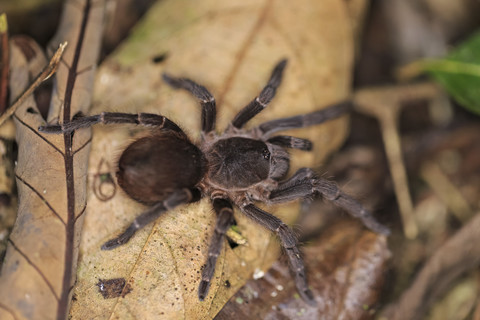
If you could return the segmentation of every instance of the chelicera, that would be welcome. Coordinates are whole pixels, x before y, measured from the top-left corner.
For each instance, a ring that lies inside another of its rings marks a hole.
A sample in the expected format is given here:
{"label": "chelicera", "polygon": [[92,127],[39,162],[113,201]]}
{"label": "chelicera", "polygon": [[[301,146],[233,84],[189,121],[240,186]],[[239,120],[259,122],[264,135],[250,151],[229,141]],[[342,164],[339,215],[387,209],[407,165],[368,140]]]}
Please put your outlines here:
{"label": "chelicera", "polygon": [[291,229],[277,217],[257,207],[254,203],[259,202],[273,205],[320,195],[346,210],[374,232],[387,235],[390,230],[377,222],[361,204],[341,191],[335,183],[321,178],[311,168],[302,168],[286,179],[290,159],[287,149],[311,150],[313,144],[308,140],[296,137],[274,134],[280,131],[316,125],[342,115],[350,106],[350,102],[343,102],[315,112],[266,122],[250,129],[243,128],[246,123],[265,108],[276,95],[287,60],[282,60],[275,67],[267,84],[256,98],[243,108],[234,118],[222,134],[215,132],[216,106],[214,97],[206,88],[189,79],[179,78],[164,74],[163,79],[173,88],[186,90],[201,101],[201,140],[196,144],[172,121],[161,115],[144,113],[136,114],[104,112],[98,115],[81,117],[64,124],[41,126],[39,130],[46,133],[70,132],[99,123],[106,124],[136,124],[152,127],[150,135],[137,139],[124,150],[118,162],[117,178],[120,186],[129,196],[139,202],[149,205],[149,209],[139,215],[122,234],[103,244],[102,250],[110,250],[127,243],[134,234],[169,210],[184,204],[195,202],[204,197],[210,198],[217,218],[198,290],[199,299],[204,300],[208,292],[218,256],[224,242],[225,233],[234,222],[234,206],[249,218],[277,235],[288,257],[291,269],[295,276],[296,286],[302,298],[310,304],[316,300],[308,287],[304,265],[295,236]]}

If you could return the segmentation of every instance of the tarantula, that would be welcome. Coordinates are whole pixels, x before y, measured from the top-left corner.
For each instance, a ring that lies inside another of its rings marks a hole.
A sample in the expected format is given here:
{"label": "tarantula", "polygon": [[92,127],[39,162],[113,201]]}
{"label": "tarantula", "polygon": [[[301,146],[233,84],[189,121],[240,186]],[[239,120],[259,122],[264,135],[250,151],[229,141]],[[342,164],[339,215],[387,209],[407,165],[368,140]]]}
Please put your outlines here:
{"label": "tarantula", "polygon": [[297,240],[292,230],[277,217],[255,206],[254,202],[277,204],[320,194],[362,221],[365,226],[377,233],[388,234],[389,230],[374,219],[371,214],[352,198],[341,191],[334,183],[317,176],[311,168],[301,168],[291,178],[285,179],[289,166],[288,148],[309,151],[312,147],[310,140],[284,135],[272,135],[279,131],[315,125],[340,116],[349,108],[350,102],[343,102],[315,112],[266,122],[248,130],[243,128],[246,123],[265,108],[274,97],[279,86],[287,60],[282,60],[275,67],[267,84],[258,96],[240,111],[222,134],[215,133],[216,106],[214,97],[206,88],[189,79],[179,78],[164,74],[163,79],[173,88],[186,90],[201,101],[201,142],[193,144],[186,134],[172,121],[161,115],[142,113],[136,114],[104,112],[98,115],[81,117],[62,124],[41,126],[38,131],[49,133],[69,132],[96,124],[136,124],[153,127],[151,134],[136,140],[124,150],[118,162],[117,180],[120,186],[134,200],[149,205],[149,209],[139,215],[121,235],[103,244],[102,250],[110,250],[124,244],[139,230],[158,218],[161,214],[180,205],[198,201],[202,197],[210,197],[217,216],[216,223],[198,291],[199,300],[204,300],[208,292],[226,231],[234,222],[234,206],[238,207],[243,214],[267,229],[277,234],[288,257],[291,269],[294,273],[296,286],[301,296],[306,302],[314,303],[314,296],[308,287],[304,265],[297,244]]}

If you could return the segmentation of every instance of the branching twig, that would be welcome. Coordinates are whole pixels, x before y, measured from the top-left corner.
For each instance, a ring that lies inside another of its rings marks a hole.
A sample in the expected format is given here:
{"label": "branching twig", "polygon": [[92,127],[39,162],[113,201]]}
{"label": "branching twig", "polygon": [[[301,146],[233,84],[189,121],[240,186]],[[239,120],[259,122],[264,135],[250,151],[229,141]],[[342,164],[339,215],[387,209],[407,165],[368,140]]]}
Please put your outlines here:
{"label": "branching twig", "polygon": [[406,171],[403,161],[400,139],[398,131],[398,115],[403,103],[410,100],[429,99],[435,98],[439,93],[439,89],[434,85],[430,83],[380,88],[363,89],[356,92],[354,98],[354,104],[359,111],[375,116],[379,121],[381,125],[382,134],[392,176],[396,195],[403,221],[405,237],[412,239],[417,236],[418,230],[413,213],[413,207],[408,186]]}

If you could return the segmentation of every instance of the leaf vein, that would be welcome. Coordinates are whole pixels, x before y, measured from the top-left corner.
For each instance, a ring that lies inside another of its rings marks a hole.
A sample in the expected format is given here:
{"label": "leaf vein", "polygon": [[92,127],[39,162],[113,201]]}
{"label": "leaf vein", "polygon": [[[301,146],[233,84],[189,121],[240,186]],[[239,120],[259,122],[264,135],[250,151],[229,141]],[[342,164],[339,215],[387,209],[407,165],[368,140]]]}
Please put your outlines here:
{"label": "leaf vein", "polygon": [[53,286],[36,264],[31,261],[25,253],[18,248],[11,238],[9,238],[8,241],[17,252],[32,266],[41,277],[47,285],[57,301],[59,301],[59,298],[55,292]]}
{"label": "leaf vein", "polygon": [[63,65],[64,65],[69,71],[71,67],[70,66],[66,60],[65,62],[65,60],[62,56],[61,60],[60,60]]}
{"label": "leaf vein", "polygon": [[64,220],[62,218],[50,204],[43,196],[40,192],[39,192],[31,185],[22,178],[17,174],[15,174],[15,177],[30,189],[40,198],[43,202],[52,212],[62,223],[65,227],[66,224]]}
{"label": "leaf vein", "polygon": [[19,122],[30,130],[48,144],[59,153],[64,157],[65,155],[62,151],[47,139],[43,136],[37,131],[29,125],[23,121],[18,117],[15,115],[14,114],[14,118]]}
{"label": "leaf vein", "polygon": [[15,320],[18,319],[13,311],[9,308],[1,303],[0,304],[0,308],[1,308],[7,311]]}
{"label": "leaf vein", "polygon": [[74,224],[75,224],[78,219],[85,213],[86,209],[86,203],[83,208],[79,214],[75,217]]}
{"label": "leaf vein", "polygon": [[221,105],[226,94],[229,91],[235,77],[246,55],[248,49],[253,42],[256,36],[263,25],[270,10],[272,0],[267,0],[258,17],[252,29],[249,33],[246,40],[242,45],[237,55],[238,58],[236,59],[232,68],[228,74],[224,83],[224,87],[220,90],[220,94],[218,95],[217,104]]}
{"label": "leaf vein", "polygon": [[73,156],[74,156],[85,147],[92,141],[92,137],[90,137],[84,144],[77,149],[73,151]]}
{"label": "leaf vein", "polygon": [[93,65],[89,65],[91,66],[88,66],[76,72],[77,77],[78,76],[81,75],[81,74],[95,69],[95,66]]}

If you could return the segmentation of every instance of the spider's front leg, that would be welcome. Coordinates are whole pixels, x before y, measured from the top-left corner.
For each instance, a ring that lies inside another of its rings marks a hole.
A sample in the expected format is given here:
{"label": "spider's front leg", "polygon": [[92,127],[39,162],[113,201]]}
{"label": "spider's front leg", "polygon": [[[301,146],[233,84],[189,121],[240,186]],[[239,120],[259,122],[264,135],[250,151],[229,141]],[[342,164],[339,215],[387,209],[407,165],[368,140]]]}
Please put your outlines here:
{"label": "spider's front leg", "polygon": [[269,230],[276,233],[279,238],[284,249],[288,257],[291,270],[294,271],[296,287],[304,301],[312,305],[316,304],[314,297],[308,286],[303,259],[297,246],[297,240],[292,230],[278,218],[269,213],[262,210],[251,203],[240,208],[243,213],[251,219],[263,226]]}
{"label": "spider's front leg", "polygon": [[277,90],[280,85],[283,76],[283,72],[287,63],[287,59],[283,59],[277,64],[272,72],[269,80],[266,86],[262,90],[258,96],[246,106],[240,110],[230,124],[235,128],[240,129],[251,119],[267,107],[267,106],[272,100],[275,96]]}
{"label": "spider's front leg", "polygon": [[216,263],[222,247],[223,240],[228,229],[234,222],[232,205],[228,200],[222,199],[214,199],[212,204],[217,215],[217,220],[212,238],[209,247],[207,261],[202,272],[202,278],[198,292],[199,300],[203,301],[205,298],[209,290],[211,281],[215,270]]}
{"label": "spider's front leg", "polygon": [[195,188],[193,189],[184,189],[176,190],[169,195],[166,199],[154,205],[146,211],[139,215],[123,233],[117,237],[108,241],[102,245],[101,250],[111,250],[128,242],[136,232],[155,220],[162,214],[182,204],[184,204],[198,201],[201,197],[200,191]]}
{"label": "spider's front leg", "polygon": [[305,114],[273,120],[261,124],[253,130],[259,131],[264,140],[269,137],[275,132],[287,130],[307,127],[320,124],[337,118],[349,112],[352,108],[352,102],[347,100],[332,105],[320,110]]}
{"label": "spider's front leg", "polygon": [[302,168],[295,173],[291,178],[279,184],[277,189],[273,190],[270,194],[268,202],[274,204],[287,202],[306,197],[313,196],[318,193],[322,194],[325,198],[331,201],[335,204],[347,210],[349,214],[358,219],[367,227],[371,230],[377,233],[386,235],[390,235],[390,230],[378,222],[376,220],[369,211],[364,208],[360,203],[339,189],[337,185],[333,182],[317,177],[314,171],[308,168]]}
{"label": "spider's front leg", "polygon": [[102,112],[101,114],[89,116],[84,116],[72,119],[72,121],[61,124],[41,126],[37,129],[41,132],[46,133],[60,133],[71,132],[78,129],[89,127],[95,124],[135,124],[147,126],[153,126],[159,129],[166,129],[178,132],[183,132],[174,122],[163,116],[155,114],[143,113],[135,114],[111,112]]}
{"label": "spider's front leg", "polygon": [[216,114],[216,104],[215,99],[211,93],[204,87],[189,79],[185,78],[177,78],[167,74],[163,74],[163,79],[172,87],[176,89],[182,89],[186,90],[199,99],[202,107],[201,120],[201,129],[203,133],[207,133],[211,132],[215,130]]}

